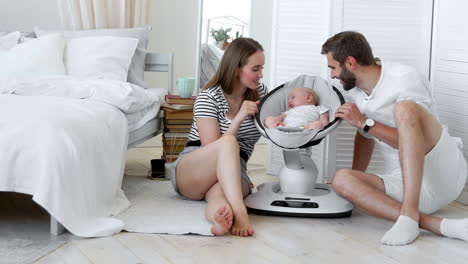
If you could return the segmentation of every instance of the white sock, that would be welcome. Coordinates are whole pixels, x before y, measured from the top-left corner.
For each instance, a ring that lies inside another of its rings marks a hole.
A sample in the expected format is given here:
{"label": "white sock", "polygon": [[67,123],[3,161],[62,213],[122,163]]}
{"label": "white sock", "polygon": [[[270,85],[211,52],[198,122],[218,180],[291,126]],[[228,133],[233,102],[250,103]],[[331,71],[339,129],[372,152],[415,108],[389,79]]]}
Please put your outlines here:
{"label": "white sock", "polygon": [[447,237],[460,239],[466,241],[468,241],[468,218],[460,219],[451,219],[443,218],[440,224],[440,231],[443,235]]}
{"label": "white sock", "polygon": [[409,244],[413,242],[418,236],[420,231],[419,230],[418,222],[407,216],[400,215],[396,222],[390,230],[386,232],[382,238],[380,243],[393,246],[399,246]]}

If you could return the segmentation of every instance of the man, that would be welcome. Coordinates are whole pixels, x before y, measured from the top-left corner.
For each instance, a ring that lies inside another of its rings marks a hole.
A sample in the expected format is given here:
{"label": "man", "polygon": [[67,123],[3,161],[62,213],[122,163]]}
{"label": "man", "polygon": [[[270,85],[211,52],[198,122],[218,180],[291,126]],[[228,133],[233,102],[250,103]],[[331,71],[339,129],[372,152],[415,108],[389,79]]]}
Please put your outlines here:
{"label": "man", "polygon": [[[468,219],[443,219],[430,214],[447,205],[458,197],[462,190],[467,176],[467,164],[462,152],[462,140],[450,136],[446,127],[439,123],[435,106],[428,81],[411,67],[400,64],[383,61],[379,63],[374,59],[371,48],[362,34],[348,31],[339,33],[329,39],[323,44],[321,53],[326,55],[332,78],[340,79],[344,89],[348,91],[355,102],[342,105],[336,112],[336,117],[340,117],[358,129],[355,139],[352,169],[344,169],[337,171],[333,181],[333,186],[337,192],[357,206],[376,216],[396,221],[392,228],[382,237],[381,242],[388,245],[403,245],[411,243],[418,237],[420,227],[435,233],[468,241]],[[381,144],[387,171],[382,176],[365,173],[373,152],[375,143]]]}

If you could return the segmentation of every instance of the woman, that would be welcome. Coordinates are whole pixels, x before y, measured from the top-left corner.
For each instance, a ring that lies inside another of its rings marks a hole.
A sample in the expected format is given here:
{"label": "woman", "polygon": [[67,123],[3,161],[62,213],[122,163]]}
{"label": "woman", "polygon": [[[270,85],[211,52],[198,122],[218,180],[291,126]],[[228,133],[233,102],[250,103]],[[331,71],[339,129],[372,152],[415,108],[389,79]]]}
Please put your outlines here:
{"label": "woman", "polygon": [[205,214],[208,220],[213,223],[211,231],[214,235],[223,235],[230,230],[233,235],[244,236],[252,236],[254,231],[249,222],[247,211],[243,200],[251,191],[251,183],[246,171],[246,163],[251,154],[260,135],[256,128],[252,117],[258,110],[257,105],[266,92],[266,87],[258,81],[263,77],[262,72],[265,59],[262,46],[255,40],[248,38],[236,38],[226,49],[216,73],[198,96],[194,108],[194,118],[187,145],[173,165],[172,180],[176,192],[189,199],[198,200],[206,199],[207,203]]}

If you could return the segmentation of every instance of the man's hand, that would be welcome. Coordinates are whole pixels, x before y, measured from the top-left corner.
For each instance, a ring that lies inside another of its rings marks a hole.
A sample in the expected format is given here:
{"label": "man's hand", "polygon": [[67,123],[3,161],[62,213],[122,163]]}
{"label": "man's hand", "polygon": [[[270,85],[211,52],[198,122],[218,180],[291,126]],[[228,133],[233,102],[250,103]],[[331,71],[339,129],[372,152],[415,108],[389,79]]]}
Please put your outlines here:
{"label": "man's hand", "polygon": [[343,119],[353,126],[359,129],[363,128],[365,124],[366,117],[363,115],[361,113],[356,105],[356,104],[347,103],[340,106],[337,110],[335,114],[335,116]]}

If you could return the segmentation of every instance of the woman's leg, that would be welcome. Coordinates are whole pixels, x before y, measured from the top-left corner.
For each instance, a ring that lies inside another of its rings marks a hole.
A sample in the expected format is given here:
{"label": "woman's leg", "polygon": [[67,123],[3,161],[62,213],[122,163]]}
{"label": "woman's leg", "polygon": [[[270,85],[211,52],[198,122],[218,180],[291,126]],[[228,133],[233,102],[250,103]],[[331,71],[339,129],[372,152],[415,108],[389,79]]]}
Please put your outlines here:
{"label": "woman's leg", "polygon": [[[211,230],[213,234],[218,235],[223,235],[232,227],[231,231],[233,235],[246,236],[251,235],[248,231],[242,228],[242,224],[236,221],[233,226],[232,209],[224,194],[223,190],[220,184],[216,183],[208,192],[205,197],[207,202],[207,206],[205,212],[206,218],[214,224]],[[243,197],[246,197],[249,193],[250,188],[248,183],[242,179],[242,189]]]}
{"label": "woman's leg", "polygon": [[213,223],[211,230],[213,234],[218,236],[223,235],[229,231],[233,223],[232,209],[227,200],[221,187],[219,183],[215,183],[207,193],[205,197],[207,202],[207,206],[205,210],[205,215],[208,220]]}
{"label": "woman's leg", "polygon": [[[244,228],[245,224],[245,223],[241,221],[237,221],[236,218],[232,227],[231,232],[233,235],[244,236],[250,236],[254,234],[254,230],[252,228],[246,229]],[[242,179],[241,181],[241,185],[243,198],[247,197],[249,195],[250,191],[250,183]],[[248,215],[247,210],[244,203],[244,208],[241,208],[241,212],[244,217],[240,218],[240,220],[247,219],[248,221]]]}
{"label": "woman's leg", "polygon": [[240,165],[239,146],[235,137],[227,135],[205,146],[183,156],[178,164],[176,172],[176,180],[180,193],[187,198],[198,200],[205,198],[209,190],[218,182],[222,189],[226,199],[231,207],[234,217],[234,224],[241,235],[246,233],[249,235],[253,235],[253,230],[250,225],[245,205],[243,201],[243,195],[240,174]]}

